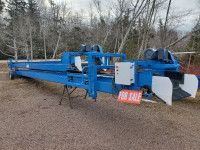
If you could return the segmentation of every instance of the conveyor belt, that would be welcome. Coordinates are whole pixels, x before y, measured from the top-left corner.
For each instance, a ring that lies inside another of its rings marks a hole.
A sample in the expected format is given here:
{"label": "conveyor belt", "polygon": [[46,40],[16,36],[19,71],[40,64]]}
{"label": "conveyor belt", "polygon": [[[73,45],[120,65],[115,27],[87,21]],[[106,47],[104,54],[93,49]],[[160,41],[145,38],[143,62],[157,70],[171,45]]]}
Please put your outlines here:
{"label": "conveyor belt", "polygon": [[175,80],[171,80],[173,85],[172,100],[173,101],[174,101],[184,98],[192,96],[190,95],[192,94],[190,94],[183,90],[179,87],[179,81]]}
{"label": "conveyor belt", "polygon": [[172,100],[174,101],[184,98],[192,96],[191,95],[185,91],[183,90],[179,87],[174,89],[173,88]]}

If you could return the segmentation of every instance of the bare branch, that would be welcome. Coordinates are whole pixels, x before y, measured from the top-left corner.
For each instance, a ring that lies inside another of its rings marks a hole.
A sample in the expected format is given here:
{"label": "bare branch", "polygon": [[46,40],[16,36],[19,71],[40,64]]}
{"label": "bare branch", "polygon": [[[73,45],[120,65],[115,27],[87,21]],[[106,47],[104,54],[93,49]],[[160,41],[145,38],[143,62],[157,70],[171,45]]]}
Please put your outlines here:
{"label": "bare branch", "polygon": [[54,52],[52,59],[56,59],[55,58],[58,48],[61,36],[61,31],[59,31],[59,34],[57,44],[55,49]]}
{"label": "bare branch", "polygon": [[7,44],[2,37],[1,38],[6,46],[10,48],[15,50],[15,48]]}
{"label": "bare branch", "polygon": [[179,42],[188,37],[189,36],[190,36],[194,33],[198,31],[200,31],[200,29],[196,29],[198,30],[195,30],[191,32],[189,32],[189,33],[185,35],[181,38],[171,43],[164,48],[169,48],[175,45]]}
{"label": "bare branch", "polygon": [[[144,0],[143,0],[140,5],[136,13],[134,11],[133,17],[128,28],[124,37],[122,41],[119,49],[117,53],[118,53],[118,54],[122,52],[124,46],[127,38],[133,25],[134,24],[136,19],[143,11],[146,6],[146,4],[144,5],[142,4],[146,1]],[[137,6],[138,5],[135,5],[134,10],[135,11]]]}
{"label": "bare branch", "polygon": [[13,55],[11,55],[4,53],[1,49],[0,51],[1,53],[7,56],[15,58]]}

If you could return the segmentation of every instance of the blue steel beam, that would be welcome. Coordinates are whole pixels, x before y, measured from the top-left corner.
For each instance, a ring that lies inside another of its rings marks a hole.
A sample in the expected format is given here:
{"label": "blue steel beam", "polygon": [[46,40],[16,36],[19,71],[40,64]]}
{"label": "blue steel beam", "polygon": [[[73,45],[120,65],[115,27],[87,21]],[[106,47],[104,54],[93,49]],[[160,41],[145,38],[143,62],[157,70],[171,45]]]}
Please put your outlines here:
{"label": "blue steel beam", "polygon": [[[114,76],[107,76],[97,75],[97,69],[104,69],[115,68],[115,66],[109,64],[110,57],[121,57],[123,62],[128,62],[126,59],[126,55],[122,54],[98,53],[96,52],[64,52],[61,61],[51,61],[45,62],[47,61],[35,62],[14,62],[10,61],[10,66],[11,70],[15,67],[15,74],[20,76],[24,76],[34,78],[58,83],[65,84],[70,87],[71,86],[87,89],[89,92],[89,96],[95,98],[97,97],[97,91],[99,91],[113,94],[117,93],[122,89],[139,90],[145,85],[152,86],[152,79],[153,73],[158,73],[163,77],[165,71],[179,72],[178,68],[181,66],[177,64],[177,60],[173,59],[169,61],[166,60],[162,61],[129,61],[135,63],[135,83],[128,86],[118,85],[114,83]],[[74,73],[70,72],[74,69],[72,66],[75,62],[75,56],[83,56],[81,55],[87,56],[88,66],[84,67],[82,72]],[[101,65],[95,65],[95,59],[100,57],[100,61],[103,57],[105,62]],[[115,87],[112,86],[115,85]]]}
{"label": "blue steel beam", "polygon": [[73,82],[69,80],[71,79],[67,78],[71,76],[69,75],[70,76],[66,75],[69,73],[55,72],[44,71],[32,70],[22,70],[14,72],[19,76],[23,76],[37,79],[49,81],[58,83],[65,84],[71,86],[79,87],[80,88],[89,89],[89,86],[85,84],[82,83],[82,76],[80,75],[76,75],[78,76],[71,75],[74,77]]}

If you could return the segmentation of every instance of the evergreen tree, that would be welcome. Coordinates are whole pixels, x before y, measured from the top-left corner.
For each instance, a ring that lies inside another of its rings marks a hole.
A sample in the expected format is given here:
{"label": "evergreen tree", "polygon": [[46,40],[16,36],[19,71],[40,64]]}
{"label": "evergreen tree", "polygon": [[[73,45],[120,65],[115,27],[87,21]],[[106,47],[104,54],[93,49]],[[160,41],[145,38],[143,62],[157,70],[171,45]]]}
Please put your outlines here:
{"label": "evergreen tree", "polygon": [[16,30],[14,29],[17,28],[18,23],[19,25],[19,20],[22,20],[26,14],[26,7],[27,3],[25,1],[13,0],[6,0],[7,4],[7,10],[6,8],[8,15],[9,13],[9,17],[5,19],[9,24],[8,27],[7,25],[8,30],[12,31]]}
{"label": "evergreen tree", "polygon": [[28,14],[32,19],[38,19],[39,15],[38,5],[37,4],[35,0],[28,0],[27,6]]}
{"label": "evergreen tree", "polygon": [[30,48],[31,46],[31,51],[33,51],[32,55],[34,55],[34,57],[40,58],[41,56],[41,51],[37,51],[43,47],[41,43],[42,43],[43,40],[42,39],[40,35],[41,34],[37,34],[40,32],[40,17],[39,13],[38,6],[35,0],[28,0],[27,7],[27,14],[29,21],[29,22],[28,26],[30,27],[29,30],[29,38],[30,36],[29,44],[31,45]]}
{"label": "evergreen tree", "polygon": [[27,3],[25,1],[13,0],[6,0],[6,1],[8,4],[8,8],[7,10],[11,18],[12,17],[20,16],[26,13],[26,7]]}
{"label": "evergreen tree", "polygon": [[5,4],[2,0],[0,0],[0,15],[2,13],[4,8]]}
{"label": "evergreen tree", "polygon": [[200,50],[200,30],[197,29],[200,29],[200,22],[199,20],[193,29],[193,31],[197,31],[193,33],[190,39],[188,44],[189,50]]}

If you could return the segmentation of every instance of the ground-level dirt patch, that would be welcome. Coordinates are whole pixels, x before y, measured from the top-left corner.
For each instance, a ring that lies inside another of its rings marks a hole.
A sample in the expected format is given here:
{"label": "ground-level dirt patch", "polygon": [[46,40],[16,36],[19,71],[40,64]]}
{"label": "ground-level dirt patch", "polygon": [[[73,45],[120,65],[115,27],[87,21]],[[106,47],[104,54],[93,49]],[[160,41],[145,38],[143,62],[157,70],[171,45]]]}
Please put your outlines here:
{"label": "ground-level dirt patch", "polygon": [[[63,100],[63,105],[58,105],[62,91],[63,85],[37,80],[25,78],[18,78],[13,81],[9,80],[7,72],[0,74],[0,149],[33,149],[37,150],[62,149],[111,149],[115,150],[132,149],[172,149],[177,150],[200,149],[200,99],[192,100],[185,99],[181,101],[174,102],[172,107],[166,105],[160,102],[156,104],[142,102],[141,105],[128,104],[117,102],[110,94],[98,93],[98,98],[96,103],[90,98],[85,99],[80,97],[72,100],[74,109],[70,109],[67,99]],[[84,95],[86,90],[78,89],[73,95]]]}

